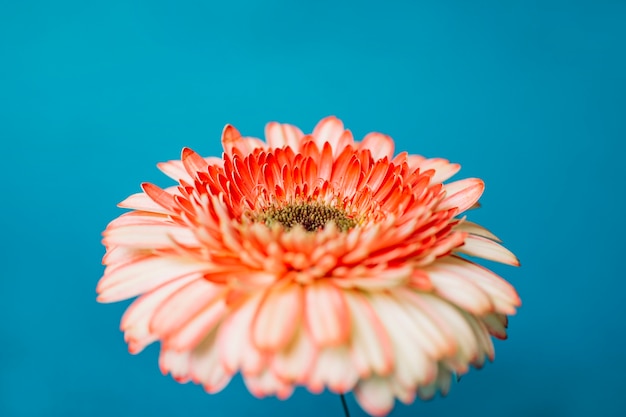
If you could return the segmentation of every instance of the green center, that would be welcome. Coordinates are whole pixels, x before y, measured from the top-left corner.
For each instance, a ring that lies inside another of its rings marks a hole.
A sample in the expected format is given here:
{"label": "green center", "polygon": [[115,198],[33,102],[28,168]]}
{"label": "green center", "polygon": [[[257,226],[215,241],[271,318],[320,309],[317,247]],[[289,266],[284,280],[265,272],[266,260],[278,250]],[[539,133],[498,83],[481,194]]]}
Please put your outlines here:
{"label": "green center", "polygon": [[340,209],[328,206],[318,203],[298,203],[289,205],[279,208],[273,208],[266,210],[260,218],[266,225],[271,226],[277,223],[281,224],[286,229],[290,229],[296,225],[300,225],[306,230],[312,232],[323,228],[330,222],[334,222],[337,227],[342,231],[346,231],[356,226],[357,222],[353,219],[347,216],[346,212]]}

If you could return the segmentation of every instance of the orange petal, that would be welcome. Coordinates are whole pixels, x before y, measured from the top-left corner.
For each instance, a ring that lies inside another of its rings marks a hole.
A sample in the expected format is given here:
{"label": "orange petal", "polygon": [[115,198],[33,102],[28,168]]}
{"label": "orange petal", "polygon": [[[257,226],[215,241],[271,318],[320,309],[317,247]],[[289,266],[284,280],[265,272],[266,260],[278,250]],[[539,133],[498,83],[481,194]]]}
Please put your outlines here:
{"label": "orange petal", "polygon": [[201,156],[191,149],[185,147],[182,151],[181,159],[183,163],[184,167],[187,172],[192,178],[196,178],[198,172],[204,172],[208,170],[208,163]]}
{"label": "orange petal", "polygon": [[178,206],[175,200],[174,201],[174,196],[161,188],[148,182],[143,182],[141,186],[145,193],[156,203],[167,210],[169,215],[171,213],[176,213],[178,210]]}

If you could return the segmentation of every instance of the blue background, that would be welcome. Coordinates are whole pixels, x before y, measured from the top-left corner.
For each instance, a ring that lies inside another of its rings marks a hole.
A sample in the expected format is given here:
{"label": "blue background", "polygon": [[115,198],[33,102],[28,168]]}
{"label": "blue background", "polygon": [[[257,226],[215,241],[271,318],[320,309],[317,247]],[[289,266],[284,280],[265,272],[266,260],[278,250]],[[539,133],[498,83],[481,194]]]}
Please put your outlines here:
{"label": "blue background", "polygon": [[[232,123],[247,135],[263,135],[263,125],[270,120],[294,123],[309,131],[322,116],[337,114],[358,137],[373,129],[393,135],[400,150],[448,158],[464,165],[459,177],[478,176],[487,182],[482,208],[470,217],[495,231],[522,260],[522,269],[489,264],[518,288],[525,305],[511,321],[509,341],[496,343],[497,360],[480,371],[472,371],[443,399],[396,406],[393,416],[626,416],[624,348],[624,191],[623,157],[626,128],[626,3],[622,1],[572,1],[386,2],[282,1],[185,2],[127,1],[89,2],[0,2],[0,120],[2,193],[0,307],[0,416],[11,416],[342,416],[339,399],[329,394],[316,397],[301,389],[287,402],[251,397],[238,377],[222,392],[211,397],[195,386],[178,384],[158,371],[156,344],[137,357],[128,354],[117,324],[127,304],[97,305],[94,288],[102,272],[100,234],[108,222],[122,212],[115,204],[138,189],[141,181],[171,184],[155,167],[155,162],[178,158],[184,145],[207,155],[220,155],[219,136],[224,123]],[[363,415],[351,395],[348,399],[353,416]]]}

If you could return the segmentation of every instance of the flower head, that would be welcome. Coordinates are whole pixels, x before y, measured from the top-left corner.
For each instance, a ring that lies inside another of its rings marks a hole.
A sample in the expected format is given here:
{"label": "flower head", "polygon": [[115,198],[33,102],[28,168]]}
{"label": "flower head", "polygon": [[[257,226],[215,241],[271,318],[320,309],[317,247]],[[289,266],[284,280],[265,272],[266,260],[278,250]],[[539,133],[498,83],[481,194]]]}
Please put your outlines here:
{"label": "flower head", "polygon": [[320,121],[309,136],[289,124],[268,123],[265,133],[266,141],[242,136],[233,126],[226,126],[222,134],[223,158],[204,158],[185,147],[181,160],[162,163],[157,166],[179,184],[165,189],[149,183],[142,184],[143,192],[130,196],[119,205],[132,210],[111,221],[104,233],[106,270],[97,287],[99,302],[112,302],[138,296],[120,322],[131,353],[137,353],[152,342],[161,341],[160,368],[180,382],[194,381],[213,394],[226,386],[234,374],[241,373],[248,389],[256,396],[274,395],[286,399],[297,385],[316,393],[326,389],[339,393],[354,391],[359,405],[372,415],[384,415],[392,409],[395,398],[405,403],[448,391],[452,376],[495,357],[491,336],[506,338],[507,315],[514,314],[521,301],[513,287],[497,275],[465,258],[464,254],[518,266],[518,261],[489,231],[459,216],[477,204],[485,185],[475,178],[445,183],[461,167],[446,160],[395,152],[391,137],[371,132],[358,143],[338,118],[328,117]]}

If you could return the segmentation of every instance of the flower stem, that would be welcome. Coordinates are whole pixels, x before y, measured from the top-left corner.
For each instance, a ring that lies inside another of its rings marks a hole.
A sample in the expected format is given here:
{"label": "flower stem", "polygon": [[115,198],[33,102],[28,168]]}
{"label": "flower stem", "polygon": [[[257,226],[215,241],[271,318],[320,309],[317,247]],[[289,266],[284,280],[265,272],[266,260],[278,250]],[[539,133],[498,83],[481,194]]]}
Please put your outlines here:
{"label": "flower stem", "polygon": [[345,395],[342,393],[340,396],[344,412],[345,416],[346,417],[350,417],[350,415],[348,407],[346,402]]}

